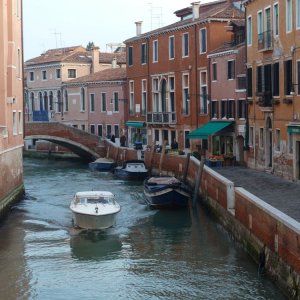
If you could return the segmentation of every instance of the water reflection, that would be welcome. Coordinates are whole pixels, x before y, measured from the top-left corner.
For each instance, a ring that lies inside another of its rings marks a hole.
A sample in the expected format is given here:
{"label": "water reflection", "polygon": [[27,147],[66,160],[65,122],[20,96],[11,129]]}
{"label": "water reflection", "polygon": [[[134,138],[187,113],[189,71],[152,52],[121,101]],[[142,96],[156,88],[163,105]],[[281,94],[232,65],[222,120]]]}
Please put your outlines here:
{"label": "water reflection", "polygon": [[110,235],[103,231],[82,231],[70,237],[70,245],[72,257],[79,260],[109,260],[116,259],[120,254],[122,247],[122,243],[118,235]]}

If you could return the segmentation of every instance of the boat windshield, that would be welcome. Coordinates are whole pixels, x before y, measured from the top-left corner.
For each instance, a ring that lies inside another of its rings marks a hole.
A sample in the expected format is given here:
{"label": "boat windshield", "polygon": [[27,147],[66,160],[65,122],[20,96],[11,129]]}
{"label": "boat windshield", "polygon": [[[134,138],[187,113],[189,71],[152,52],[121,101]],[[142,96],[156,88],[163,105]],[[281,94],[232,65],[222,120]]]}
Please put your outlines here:
{"label": "boat windshield", "polygon": [[110,204],[114,203],[113,198],[111,197],[100,197],[96,198],[87,198],[87,203],[90,204]]}

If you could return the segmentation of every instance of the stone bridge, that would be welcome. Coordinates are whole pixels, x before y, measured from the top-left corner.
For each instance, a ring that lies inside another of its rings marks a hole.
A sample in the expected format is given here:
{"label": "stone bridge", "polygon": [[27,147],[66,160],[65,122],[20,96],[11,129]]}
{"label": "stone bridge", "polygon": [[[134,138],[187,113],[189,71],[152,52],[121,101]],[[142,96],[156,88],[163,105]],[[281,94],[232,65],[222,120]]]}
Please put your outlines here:
{"label": "stone bridge", "polygon": [[106,150],[104,142],[100,142],[99,137],[94,135],[70,126],[68,126],[58,122],[30,122],[25,124],[25,139],[38,140],[46,140],[65,147],[85,160],[89,161],[93,161],[97,158],[105,156]]}

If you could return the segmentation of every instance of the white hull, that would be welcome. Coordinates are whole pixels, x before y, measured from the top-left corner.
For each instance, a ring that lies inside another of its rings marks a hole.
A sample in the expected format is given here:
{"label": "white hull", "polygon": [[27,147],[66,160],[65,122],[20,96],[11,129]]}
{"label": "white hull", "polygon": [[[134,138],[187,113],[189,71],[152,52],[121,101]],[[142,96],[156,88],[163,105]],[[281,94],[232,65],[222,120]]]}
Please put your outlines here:
{"label": "white hull", "polygon": [[73,211],[73,218],[74,226],[86,229],[105,229],[114,226],[116,222],[116,218],[117,212],[113,214],[103,215],[93,215],[81,214]]}

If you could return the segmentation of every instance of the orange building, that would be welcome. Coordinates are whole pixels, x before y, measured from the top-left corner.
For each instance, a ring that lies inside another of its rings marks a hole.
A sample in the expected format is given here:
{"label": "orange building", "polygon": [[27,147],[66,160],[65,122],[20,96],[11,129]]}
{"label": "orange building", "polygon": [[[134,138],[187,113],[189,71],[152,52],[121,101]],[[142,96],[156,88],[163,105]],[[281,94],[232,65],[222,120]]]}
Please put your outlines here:
{"label": "orange building", "polygon": [[229,21],[243,19],[244,15],[234,1],[223,1],[201,4],[195,1],[191,6],[175,12],[180,20],[173,24],[142,34],[141,30],[142,22],[136,22],[136,36],[126,40],[127,56],[127,67],[129,110],[129,120],[127,124],[129,128],[129,142],[134,143],[137,135],[144,145],[154,142],[161,145],[165,140],[170,146],[176,138],[180,149],[189,151],[202,142],[198,140],[192,140],[192,146],[188,137],[189,133],[209,121],[209,110],[208,101],[210,97],[209,66],[207,55],[213,50],[221,46],[227,41],[231,41],[233,34],[226,29]]}
{"label": "orange building", "polygon": [[1,176],[0,183],[0,214],[10,205],[10,203],[14,200],[24,191],[23,182],[23,162],[22,158],[23,138],[23,74],[22,69],[23,65],[22,38],[22,0],[13,1],[1,0],[0,19],[0,107],[0,172]]}
{"label": "orange building", "polygon": [[300,0],[294,0],[274,1],[268,0],[246,1],[245,5],[246,13],[247,41],[247,78],[248,83],[247,96],[249,107],[249,144],[248,163],[249,167],[265,170],[293,180],[300,180],[300,70]]}

